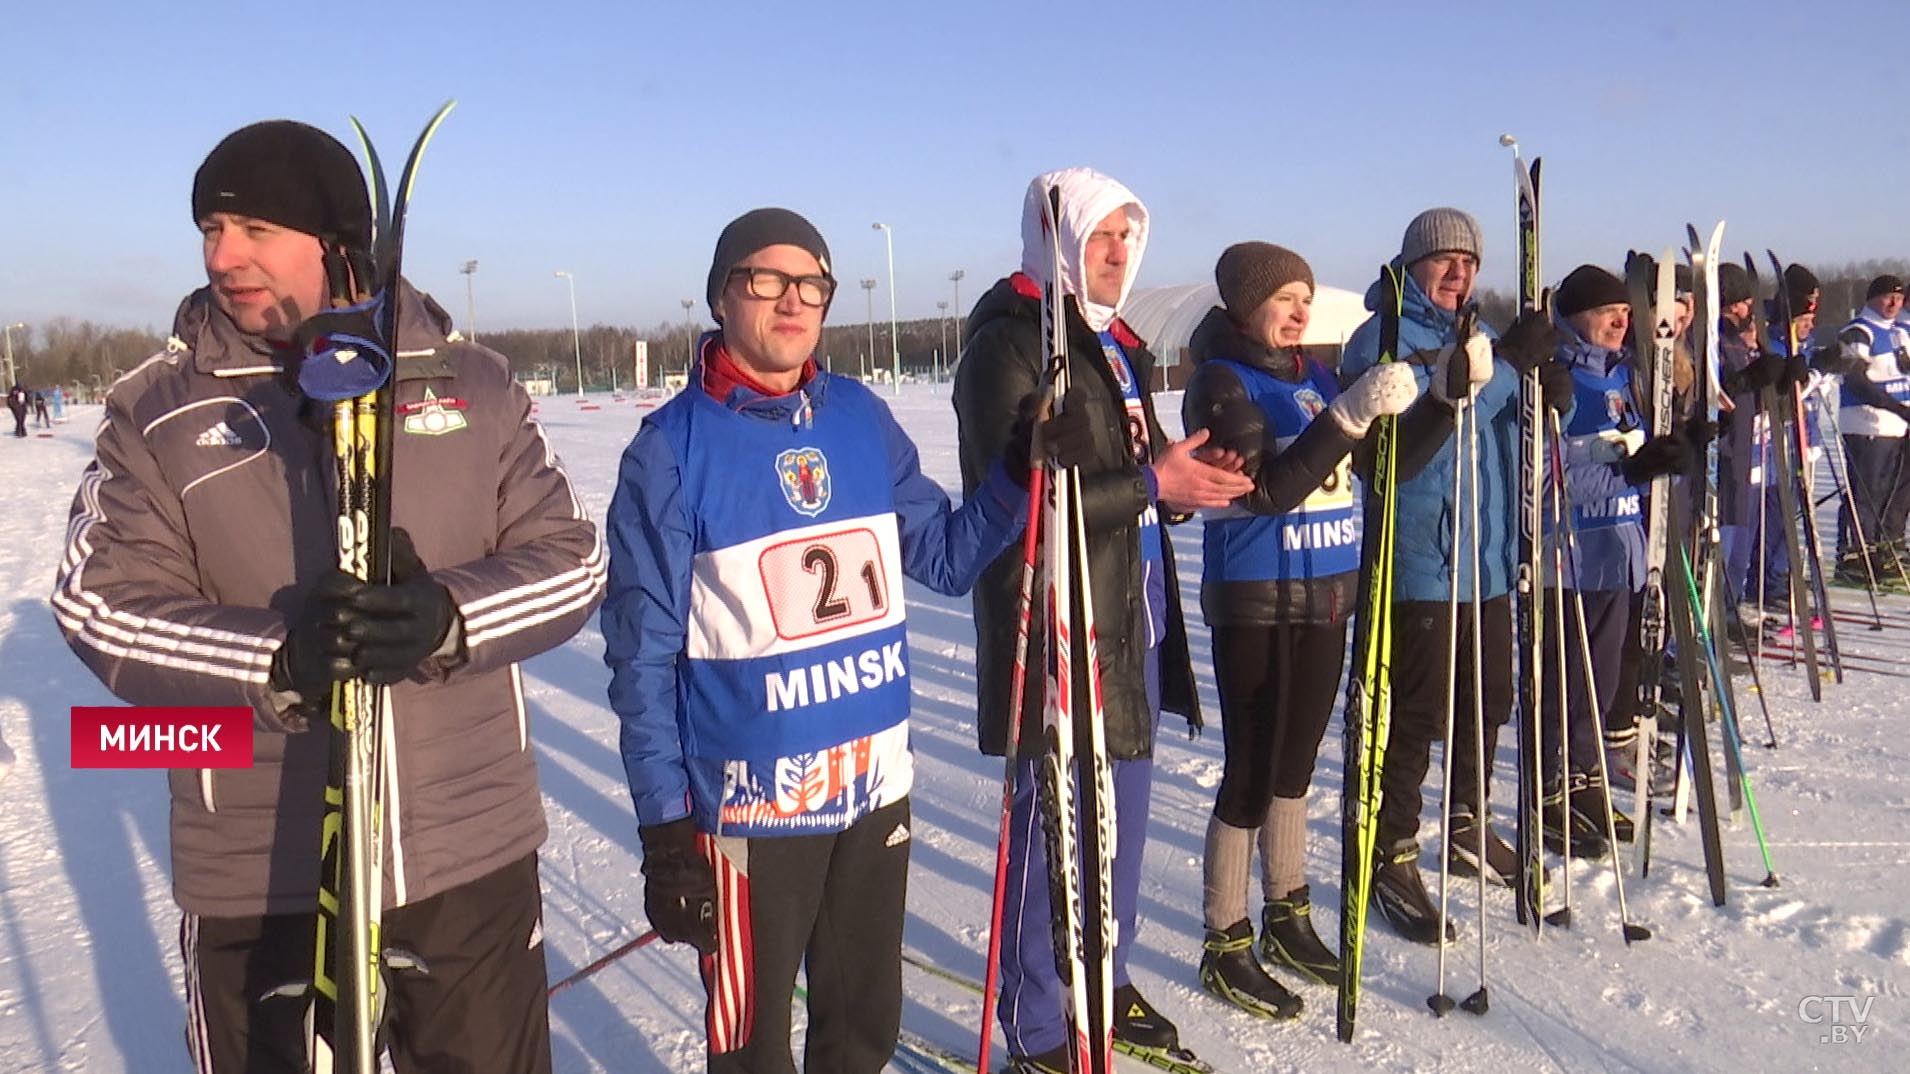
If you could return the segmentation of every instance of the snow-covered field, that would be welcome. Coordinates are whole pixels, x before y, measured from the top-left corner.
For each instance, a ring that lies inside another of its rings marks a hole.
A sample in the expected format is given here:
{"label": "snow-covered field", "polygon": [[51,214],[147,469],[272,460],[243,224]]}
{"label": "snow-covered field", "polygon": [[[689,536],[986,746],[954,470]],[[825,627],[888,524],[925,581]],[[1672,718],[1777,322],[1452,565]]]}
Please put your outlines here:
{"label": "snow-covered field", "polygon": [[[1218,1005],[1198,989],[1200,846],[1222,759],[1205,632],[1197,629],[1194,650],[1212,730],[1195,742],[1170,731],[1161,743],[1134,972],[1141,988],[1181,1027],[1183,1039],[1225,1072],[1874,1071],[1910,1069],[1910,937],[1910,714],[1901,677],[1857,671],[1813,705],[1797,673],[1767,677],[1780,750],[1757,749],[1763,735],[1747,725],[1747,760],[1782,886],[1768,889],[1749,822],[1725,829],[1731,903],[1716,910],[1707,895],[1695,824],[1657,826],[1652,876],[1626,878],[1633,914],[1657,934],[1629,950],[1620,939],[1610,869],[1574,873],[1575,926],[1535,942],[1515,927],[1508,893],[1487,894],[1490,1013],[1433,1019],[1423,1001],[1433,988],[1435,952],[1400,942],[1374,918],[1359,1036],[1349,1047],[1334,1039],[1331,992],[1302,986],[1309,1009],[1298,1024],[1272,1026]],[[0,792],[0,1070],[184,1073],[180,971],[167,871],[167,802],[160,774],[71,769],[68,708],[114,701],[65,648],[45,602],[98,409],[81,407],[48,438],[0,438],[0,727],[19,759]],[[550,971],[554,980],[644,930],[633,821],[605,699],[600,635],[593,629],[527,665],[527,685],[552,833],[543,855]],[[907,944],[932,961],[979,977],[985,945],[1001,768],[973,745],[973,629],[966,604],[909,588],[918,772]],[[701,989],[687,948],[640,949],[552,1003],[559,1072],[701,1070]],[[586,502],[599,517],[607,507],[618,456],[643,411],[602,397],[593,411],[565,398],[545,401],[540,412]],[[1309,866],[1323,935],[1336,934],[1339,775],[1336,725],[1330,729],[1313,801]],[[971,995],[909,969],[905,1027],[949,1048],[972,1050],[979,1005]],[[894,404],[929,473],[949,488],[958,484],[954,424],[945,388],[911,384]],[[1869,665],[1910,669],[1910,599],[1887,600],[1896,621],[1882,634],[1841,622],[1847,651],[1874,654]],[[1464,942],[1448,951],[1449,992],[1463,996],[1477,980],[1477,910],[1470,885],[1454,895]],[[1177,532],[1184,601],[1197,609],[1198,526]],[[1858,609],[1862,594],[1838,590],[1839,608]]]}

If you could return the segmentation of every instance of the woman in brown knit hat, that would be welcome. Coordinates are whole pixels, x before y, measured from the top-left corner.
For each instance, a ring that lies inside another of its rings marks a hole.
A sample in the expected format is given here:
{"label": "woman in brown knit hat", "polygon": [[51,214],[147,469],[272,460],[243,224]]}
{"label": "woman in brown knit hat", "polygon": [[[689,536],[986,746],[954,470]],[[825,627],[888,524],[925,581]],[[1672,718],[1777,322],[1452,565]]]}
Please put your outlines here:
{"label": "woman in brown knit hat", "polygon": [[1310,900],[1303,874],[1307,793],[1319,744],[1337,695],[1358,575],[1361,543],[1347,456],[1379,416],[1402,413],[1420,394],[1411,370],[1403,364],[1379,365],[1341,391],[1334,374],[1301,350],[1315,289],[1312,270],[1298,254],[1270,243],[1250,242],[1228,247],[1215,266],[1221,301],[1194,331],[1190,346],[1196,366],[1183,402],[1187,430],[1208,429],[1214,443],[1240,454],[1257,487],[1205,523],[1202,610],[1211,630],[1223,721],[1225,768],[1206,838],[1203,909],[1206,931],[1200,978],[1208,992],[1251,1013],[1280,1020],[1298,1015],[1302,1001],[1270,977],[1256,958],[1246,899],[1253,845],[1260,843],[1264,899],[1260,954],[1316,983],[1338,984],[1341,962],[1310,925]]}

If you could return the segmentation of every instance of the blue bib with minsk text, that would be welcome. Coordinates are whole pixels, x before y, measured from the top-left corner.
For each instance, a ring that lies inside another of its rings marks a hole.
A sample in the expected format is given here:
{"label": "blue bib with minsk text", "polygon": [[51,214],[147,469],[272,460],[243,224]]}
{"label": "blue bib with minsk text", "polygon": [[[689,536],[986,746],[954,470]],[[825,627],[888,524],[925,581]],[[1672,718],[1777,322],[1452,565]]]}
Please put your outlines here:
{"label": "blue bib with minsk text", "polygon": [[[1349,457],[1342,459],[1330,476],[1295,509],[1275,516],[1248,515],[1236,508],[1204,515],[1204,580],[1211,582],[1281,581],[1323,578],[1358,571],[1361,551],[1361,529],[1356,511]],[[1295,383],[1237,362],[1221,360],[1233,371],[1253,402],[1261,409],[1282,451],[1340,394],[1336,381],[1319,363],[1308,360],[1305,380]]]}
{"label": "blue bib with minsk text", "polygon": [[736,412],[693,386],[653,415],[679,459],[685,508],[694,534],[686,649],[678,667],[679,728],[693,780],[721,779],[704,800],[720,801],[720,834],[755,835],[840,830],[864,814],[905,795],[912,778],[906,726],[911,694],[904,614],[900,544],[881,416],[862,385],[830,377],[825,400],[802,425]]}

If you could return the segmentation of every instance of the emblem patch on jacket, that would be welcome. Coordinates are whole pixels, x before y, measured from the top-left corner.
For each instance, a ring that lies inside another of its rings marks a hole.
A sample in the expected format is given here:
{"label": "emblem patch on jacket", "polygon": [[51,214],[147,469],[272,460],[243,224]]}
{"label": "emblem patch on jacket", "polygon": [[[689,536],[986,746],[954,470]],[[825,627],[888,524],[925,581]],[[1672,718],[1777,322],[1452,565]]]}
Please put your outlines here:
{"label": "emblem patch on jacket", "polygon": [[1326,404],[1321,395],[1315,390],[1311,388],[1302,388],[1295,391],[1293,398],[1295,404],[1310,421],[1326,409]]}
{"label": "emblem patch on jacket", "polygon": [[831,498],[831,476],[826,458],[820,450],[812,447],[804,447],[781,452],[776,461],[779,485],[786,500],[797,513],[809,517],[815,517],[827,509]]}
{"label": "emblem patch on jacket", "polygon": [[409,434],[437,436],[461,430],[469,425],[461,411],[469,405],[456,397],[438,397],[430,387],[425,387],[423,400],[402,404],[396,409],[403,418],[402,430]]}

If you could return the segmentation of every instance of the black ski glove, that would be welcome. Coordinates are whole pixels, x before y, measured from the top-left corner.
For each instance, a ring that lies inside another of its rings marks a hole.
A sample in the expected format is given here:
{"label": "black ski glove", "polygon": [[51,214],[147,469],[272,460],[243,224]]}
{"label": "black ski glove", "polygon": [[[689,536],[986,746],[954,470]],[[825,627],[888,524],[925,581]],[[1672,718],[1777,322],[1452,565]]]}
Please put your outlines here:
{"label": "black ski glove", "polygon": [[1555,359],[1539,362],[1538,367],[1544,406],[1562,416],[1572,408],[1575,395],[1575,385],[1570,366]]}
{"label": "black ski glove", "polygon": [[1547,314],[1533,309],[1520,314],[1495,344],[1495,354],[1521,372],[1529,370],[1531,366],[1552,356],[1558,348],[1560,333]]}
{"label": "black ski glove", "polygon": [[1727,420],[1729,412],[1720,411],[1720,424],[1715,424],[1701,417],[1694,417],[1675,427],[1677,433],[1690,447],[1694,455],[1703,450],[1723,431],[1722,421]]}
{"label": "black ski glove", "polygon": [[690,943],[703,956],[715,953],[717,946],[715,907],[716,890],[714,868],[696,849],[694,819],[686,817],[676,821],[638,828],[643,851],[644,913],[660,937],[668,943]]}
{"label": "black ski glove", "polygon": [[268,681],[273,690],[298,692],[303,704],[314,708],[323,707],[333,683],[355,677],[360,671],[354,661],[357,645],[346,636],[346,628],[352,616],[348,602],[365,584],[334,567],[307,594],[301,606],[288,618],[286,639],[274,655]]}
{"label": "black ski glove", "polygon": [[1185,414],[1188,433],[1204,428],[1209,432],[1209,439],[1201,454],[1211,450],[1224,450],[1238,456],[1242,463],[1241,472],[1250,476],[1257,472],[1265,446],[1266,430],[1266,413],[1245,392],[1236,379],[1228,377],[1225,385],[1204,399],[1201,408],[1205,412]]}
{"label": "black ski glove", "polygon": [[1059,467],[1089,466],[1096,460],[1094,423],[1084,392],[1076,388],[1069,391],[1054,414],[1042,425],[1041,434],[1046,451]]}
{"label": "black ski glove", "polygon": [[344,634],[357,645],[357,662],[367,680],[378,685],[391,685],[408,677],[443,644],[457,613],[449,592],[432,578],[419,556],[407,531],[395,527],[391,532],[391,584],[365,584],[348,599],[350,618]]}
{"label": "black ski glove", "polygon": [[1784,359],[1783,378],[1778,387],[1788,390],[1792,388],[1801,387],[1808,383],[1810,371],[1807,362],[1802,356]]}
{"label": "black ski glove", "polygon": [[1642,485],[1659,476],[1680,474],[1690,469],[1694,455],[1690,443],[1674,432],[1648,441],[1634,453],[1619,463],[1620,472],[1627,483],[1634,486]]}
{"label": "black ski glove", "polygon": [[1759,392],[1766,387],[1778,385],[1785,378],[1787,361],[1783,356],[1772,353],[1763,353],[1742,369],[1724,374],[1721,379],[1721,385],[1727,394],[1734,396]]}

